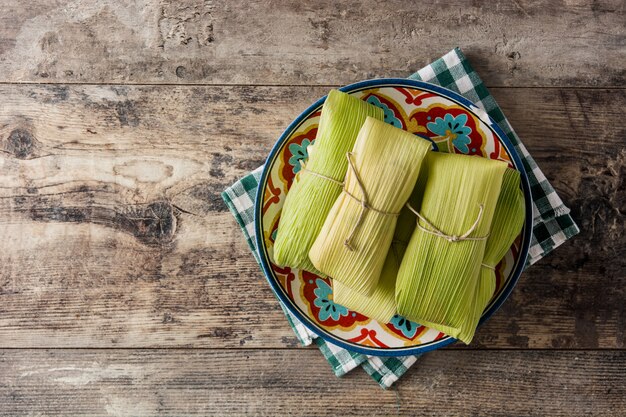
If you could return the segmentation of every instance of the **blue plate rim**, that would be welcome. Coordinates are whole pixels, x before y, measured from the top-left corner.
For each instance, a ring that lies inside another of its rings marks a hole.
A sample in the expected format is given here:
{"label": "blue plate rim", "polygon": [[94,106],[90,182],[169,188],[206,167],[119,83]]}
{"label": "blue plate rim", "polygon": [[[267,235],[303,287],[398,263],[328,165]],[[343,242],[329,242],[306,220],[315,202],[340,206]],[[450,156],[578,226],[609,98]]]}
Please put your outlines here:
{"label": "blue plate rim", "polygon": [[[259,260],[265,276],[273,291],[283,305],[312,332],[326,341],[351,351],[367,355],[382,356],[399,356],[420,354],[441,348],[457,340],[449,336],[418,346],[391,348],[374,348],[350,343],[320,328],[301,312],[286,295],[277,280],[272,278],[272,270],[268,262],[262,228],[262,198],[269,173],[269,165],[293,130],[298,126],[313,112],[324,103],[327,94],[316,101],[296,117],[283,132],[272,148],[267,158],[258,184],[256,200],[254,206],[254,224],[256,236],[256,246]],[[487,116],[490,123],[486,123],[496,134],[509,153],[515,167],[519,171],[525,200],[525,217],[522,246],[511,276],[499,297],[482,315],[478,325],[485,323],[501,306],[508,297],[517,283],[525,266],[529,250],[532,231],[532,195],[526,169],[516,149],[500,126],[486,113],[481,117],[473,109],[480,108],[468,99],[453,91],[443,87],[422,81],[402,78],[383,78],[360,81],[336,89],[345,92],[351,92],[376,86],[402,86],[430,91],[456,102],[486,122],[482,117]]]}

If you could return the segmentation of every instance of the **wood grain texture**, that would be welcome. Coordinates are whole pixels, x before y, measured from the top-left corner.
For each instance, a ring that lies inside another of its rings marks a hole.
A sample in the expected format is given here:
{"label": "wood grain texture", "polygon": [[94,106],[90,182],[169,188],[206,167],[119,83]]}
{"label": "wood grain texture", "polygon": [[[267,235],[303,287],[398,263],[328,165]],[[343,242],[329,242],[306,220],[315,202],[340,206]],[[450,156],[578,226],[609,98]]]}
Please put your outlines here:
{"label": "wood grain texture", "polygon": [[[329,416],[333,415],[402,416],[611,416],[626,415],[626,128],[621,120],[626,101],[625,0],[406,1],[146,0],[123,2],[108,0],[0,0],[0,416],[104,415]],[[462,47],[545,173],[565,201],[583,232],[524,273],[508,302],[479,331],[470,348],[453,347],[425,355],[391,390],[383,391],[360,369],[338,380],[316,348],[301,349],[218,193],[238,178],[261,164],[279,133],[302,110],[333,86],[376,77],[405,76],[456,46]]]}
{"label": "wood grain texture", "polygon": [[381,2],[377,0],[336,2],[326,0],[314,2],[261,0],[209,1],[200,0],[119,2],[108,0],[35,0],[25,8],[20,0],[3,1],[0,17],[0,82],[89,83],[135,83],[344,84],[375,77],[406,76],[457,45],[466,51],[479,73],[493,86],[623,86],[626,78],[626,35],[624,31],[625,0],[569,1],[564,4],[548,0],[532,1],[401,1]]}
{"label": "wood grain texture", "polygon": [[130,350],[28,350],[0,352],[0,415],[58,415],[123,416],[127,415],[312,416],[479,416],[617,416],[626,414],[626,352],[555,352],[535,351],[497,352],[441,351],[425,355],[392,390],[382,391],[361,369],[339,379],[334,377],[320,353],[313,349],[280,351],[262,350]]}
{"label": "wood grain texture", "polygon": [[[261,163],[284,126],[316,98],[328,92],[324,87],[96,86],[0,85],[0,268],[0,347],[290,347],[297,343],[219,194],[226,186]],[[473,348],[623,348],[626,344],[624,304],[626,283],[626,245],[624,230],[626,161],[625,132],[618,113],[626,104],[625,89],[497,89],[492,90],[533,155],[573,211],[584,232],[546,259],[528,270],[503,308],[479,331]]]}

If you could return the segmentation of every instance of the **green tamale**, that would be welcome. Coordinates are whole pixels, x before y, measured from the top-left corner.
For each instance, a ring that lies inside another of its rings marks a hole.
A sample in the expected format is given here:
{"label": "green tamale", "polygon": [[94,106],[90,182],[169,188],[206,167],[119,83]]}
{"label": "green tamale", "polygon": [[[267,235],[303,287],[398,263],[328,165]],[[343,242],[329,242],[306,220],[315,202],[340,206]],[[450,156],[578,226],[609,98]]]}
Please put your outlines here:
{"label": "green tamale", "polygon": [[324,103],[314,145],[309,147],[309,158],[304,169],[299,172],[289,190],[283,207],[272,254],[274,262],[279,265],[298,268],[318,273],[309,260],[308,253],[320,231],[329,212],[342,190],[342,185],[348,166],[346,155],[353,147],[358,133],[368,116],[383,120],[384,115],[383,110],[348,94],[332,89]]}
{"label": "green tamale", "polygon": [[352,154],[347,155],[352,164],[346,175],[344,190],[338,197],[309,253],[313,265],[324,274],[365,295],[371,295],[377,284],[393,237],[398,215],[414,188],[423,158],[431,148],[430,142],[373,118],[368,118],[359,133]]}
{"label": "green tamale", "polygon": [[505,172],[492,223],[490,235],[487,240],[476,293],[474,314],[475,326],[492,297],[496,288],[495,268],[508,251],[521,230],[525,219],[525,202],[523,193],[520,187],[520,173],[513,169],[507,169]]}
{"label": "green tamale", "polygon": [[470,342],[476,329],[473,325],[476,293],[480,267],[507,163],[473,156],[438,153],[428,154],[426,165],[428,178],[418,215],[417,226],[408,245],[399,270],[396,285],[396,298],[398,313],[412,320],[445,333],[466,343]]}

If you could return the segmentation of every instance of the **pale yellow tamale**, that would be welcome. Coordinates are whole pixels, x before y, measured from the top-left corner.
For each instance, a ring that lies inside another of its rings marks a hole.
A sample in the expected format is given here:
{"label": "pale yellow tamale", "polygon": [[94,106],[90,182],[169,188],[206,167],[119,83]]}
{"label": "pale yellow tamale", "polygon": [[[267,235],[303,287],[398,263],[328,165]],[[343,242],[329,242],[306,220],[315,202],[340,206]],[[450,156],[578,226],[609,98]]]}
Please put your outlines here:
{"label": "pale yellow tamale", "polygon": [[396,226],[392,242],[384,263],[378,283],[371,295],[368,296],[356,291],[336,280],[333,280],[333,298],[335,302],[359,313],[384,323],[388,323],[396,312],[395,291],[395,286],[397,274],[401,261],[415,225],[415,217],[406,206],[401,211]]}
{"label": "pale yellow tamale", "polygon": [[[388,323],[396,313],[395,286],[397,275],[401,261],[416,224],[416,216],[405,206],[398,217],[393,239],[382,269],[378,283],[370,297],[352,289],[338,281],[333,281],[333,298],[335,302],[357,312],[383,323]],[[414,207],[418,207],[420,203],[426,181],[425,164],[422,164],[416,185],[409,200]]]}
{"label": "pale yellow tamale", "polygon": [[331,90],[324,104],[314,145],[309,146],[309,157],[305,168],[300,170],[288,192],[282,211],[272,254],[273,260],[278,265],[298,268],[318,273],[309,260],[308,253],[320,231],[328,213],[342,190],[342,185],[348,165],[345,154],[353,148],[358,133],[367,117],[373,117],[382,121],[384,115],[383,110],[355,97],[337,90]]}
{"label": "pale yellow tamale", "polygon": [[344,190],[338,197],[309,253],[313,265],[324,274],[365,295],[370,295],[377,285],[393,236],[398,215],[414,188],[423,158],[432,146],[429,142],[410,133],[369,117],[359,132],[353,151],[348,157],[352,159],[352,167],[346,174]]}

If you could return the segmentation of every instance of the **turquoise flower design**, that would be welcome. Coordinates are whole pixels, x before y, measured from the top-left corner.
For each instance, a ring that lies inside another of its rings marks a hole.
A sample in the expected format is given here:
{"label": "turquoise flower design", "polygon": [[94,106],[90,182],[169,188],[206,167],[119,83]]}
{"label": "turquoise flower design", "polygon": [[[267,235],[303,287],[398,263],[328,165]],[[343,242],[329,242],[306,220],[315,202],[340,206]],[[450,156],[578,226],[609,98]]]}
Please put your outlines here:
{"label": "turquoise flower design", "polygon": [[307,149],[310,144],[314,142],[307,139],[304,139],[301,144],[293,143],[289,145],[288,149],[292,156],[288,160],[289,164],[293,166],[292,170],[294,174],[298,173],[301,169],[300,160],[306,160],[308,157],[308,153]]}
{"label": "turquoise flower design", "polygon": [[371,96],[365,101],[380,108],[384,110],[384,122],[392,125],[398,128],[402,128],[402,124],[400,119],[396,118],[394,113],[387,105],[383,103],[375,96]]}
{"label": "turquoise flower design", "polygon": [[349,311],[346,307],[337,304],[331,299],[332,289],[326,282],[319,278],[315,281],[317,287],[314,291],[315,296],[314,305],[320,308],[319,318],[322,322],[330,318],[335,321],[339,320],[341,316],[347,316]]}
{"label": "turquoise flower design", "polygon": [[443,119],[438,117],[435,121],[427,124],[427,128],[432,132],[442,137],[452,139],[452,144],[461,152],[466,154],[470,152],[468,146],[470,144],[471,140],[468,135],[472,132],[472,129],[466,125],[467,121],[467,114],[460,114],[455,117],[450,114],[446,114]]}
{"label": "turquoise flower design", "polygon": [[418,324],[407,319],[402,316],[396,314],[390,321],[392,325],[402,332],[403,335],[409,339],[415,336],[417,330],[420,326]]}

